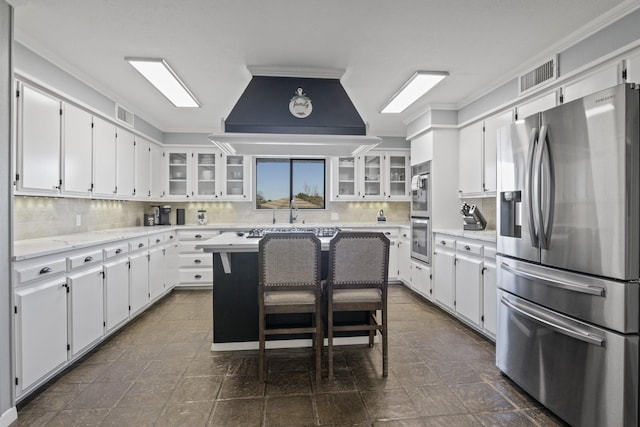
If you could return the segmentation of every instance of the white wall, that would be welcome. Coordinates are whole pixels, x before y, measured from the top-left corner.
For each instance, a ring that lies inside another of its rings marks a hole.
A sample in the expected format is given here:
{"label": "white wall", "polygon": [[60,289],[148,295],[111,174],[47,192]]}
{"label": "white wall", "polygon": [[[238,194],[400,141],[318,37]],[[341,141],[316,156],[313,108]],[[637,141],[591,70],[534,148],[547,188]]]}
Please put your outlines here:
{"label": "white wall", "polygon": [[11,304],[10,265],[11,249],[12,211],[10,191],[11,185],[11,145],[11,121],[12,85],[12,49],[13,27],[13,10],[4,0],[0,0],[0,132],[0,170],[6,171],[0,177],[0,218],[4,218],[0,223],[0,426],[7,426],[17,417],[13,394],[13,375],[11,365],[12,344],[11,333],[11,319],[12,315]]}

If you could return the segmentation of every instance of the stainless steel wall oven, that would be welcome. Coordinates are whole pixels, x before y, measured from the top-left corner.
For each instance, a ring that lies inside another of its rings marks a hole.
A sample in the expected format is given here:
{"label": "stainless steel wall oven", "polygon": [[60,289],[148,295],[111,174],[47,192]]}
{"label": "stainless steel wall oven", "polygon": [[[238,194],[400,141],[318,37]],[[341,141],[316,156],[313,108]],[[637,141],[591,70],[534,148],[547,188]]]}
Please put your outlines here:
{"label": "stainless steel wall oven", "polygon": [[415,217],[411,217],[411,234],[412,238],[411,257],[429,265],[431,264],[431,227],[429,218]]}

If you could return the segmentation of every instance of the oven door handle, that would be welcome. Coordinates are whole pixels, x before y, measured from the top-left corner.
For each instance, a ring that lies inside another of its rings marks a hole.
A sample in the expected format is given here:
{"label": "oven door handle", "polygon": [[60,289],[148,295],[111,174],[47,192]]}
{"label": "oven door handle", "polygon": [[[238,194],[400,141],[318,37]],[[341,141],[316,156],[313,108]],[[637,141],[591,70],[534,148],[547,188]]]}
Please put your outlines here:
{"label": "oven door handle", "polygon": [[528,279],[538,281],[550,286],[570,291],[597,296],[605,296],[605,288],[603,287],[591,285],[584,285],[565,280],[560,280],[532,272],[521,269],[514,268],[504,262],[500,265],[502,269],[515,275]]}
{"label": "oven door handle", "polygon": [[573,325],[571,321],[550,315],[539,309],[510,300],[503,295],[500,302],[514,311],[534,322],[542,325],[566,336],[591,344],[602,347],[605,342],[605,338],[601,336],[590,333],[581,329],[580,327]]}

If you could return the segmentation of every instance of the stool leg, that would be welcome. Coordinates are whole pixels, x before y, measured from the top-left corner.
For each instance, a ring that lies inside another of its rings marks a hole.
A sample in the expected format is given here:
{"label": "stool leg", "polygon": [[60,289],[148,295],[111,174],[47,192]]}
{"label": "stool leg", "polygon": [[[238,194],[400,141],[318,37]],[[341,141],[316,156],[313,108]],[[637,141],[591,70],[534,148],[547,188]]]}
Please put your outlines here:
{"label": "stool leg", "polygon": [[259,321],[259,381],[264,383],[265,353],[265,320],[264,315],[261,311]]}
{"label": "stool leg", "polygon": [[316,380],[320,380],[322,367],[321,362],[322,347],[323,335],[323,327],[322,323],[320,310],[318,309],[315,315],[316,320],[315,347],[315,362],[316,376]]}
{"label": "stool leg", "polygon": [[[374,345],[375,330],[374,329],[370,329],[369,334],[369,347],[373,347]],[[374,311],[370,311],[369,314],[369,326],[371,327],[376,323],[374,319],[375,314],[377,313]]]}
{"label": "stool leg", "polygon": [[329,305],[328,312],[328,370],[328,378],[333,379],[333,309],[330,300],[328,304]]}

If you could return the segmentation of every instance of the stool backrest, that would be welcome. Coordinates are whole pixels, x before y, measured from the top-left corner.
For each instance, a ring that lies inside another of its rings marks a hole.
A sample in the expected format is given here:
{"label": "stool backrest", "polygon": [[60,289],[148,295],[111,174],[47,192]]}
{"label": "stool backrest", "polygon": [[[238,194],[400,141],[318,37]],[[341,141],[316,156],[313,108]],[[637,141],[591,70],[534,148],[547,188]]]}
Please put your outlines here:
{"label": "stool backrest", "polygon": [[258,261],[259,273],[259,287],[264,290],[288,290],[315,287],[319,287],[320,279],[321,245],[320,240],[312,233],[268,233],[259,241],[259,257]]}
{"label": "stool backrest", "polygon": [[328,281],[333,288],[385,288],[388,280],[389,256],[390,241],[382,232],[340,232],[330,241],[329,262],[329,274]]}

